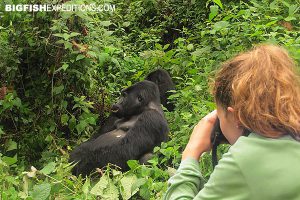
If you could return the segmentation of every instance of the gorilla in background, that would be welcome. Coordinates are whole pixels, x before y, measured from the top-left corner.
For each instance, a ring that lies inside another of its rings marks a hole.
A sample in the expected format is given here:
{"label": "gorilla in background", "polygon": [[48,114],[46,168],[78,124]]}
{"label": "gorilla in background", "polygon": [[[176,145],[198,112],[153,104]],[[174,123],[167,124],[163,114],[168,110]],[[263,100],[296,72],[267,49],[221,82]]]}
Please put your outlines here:
{"label": "gorilla in background", "polygon": [[[158,69],[148,74],[146,78],[144,79],[153,82],[158,86],[160,99],[162,105],[169,111],[173,111],[175,107],[173,103],[168,102],[168,97],[169,97],[171,93],[170,92],[171,90],[175,90],[175,85],[172,80],[169,74],[166,70],[162,69]],[[97,138],[98,136],[113,130],[115,129],[115,121],[119,119],[112,111],[109,116],[105,121],[98,132],[91,137],[93,138]]]}
{"label": "gorilla in background", "polygon": [[160,104],[159,91],[157,85],[152,82],[145,80],[146,81],[139,82],[122,91],[122,95],[118,102],[112,106],[112,111],[116,117],[113,127],[108,127],[109,131],[97,137],[94,137],[83,143],[77,147],[71,152],[69,161],[72,162],[77,163],[72,170],[73,175],[77,175],[81,174],[84,176],[90,174],[96,167],[101,168],[105,166],[109,163],[119,166],[124,171],[128,170],[127,161],[133,159],[145,162],[149,157],[154,147],[159,145],[163,142],[167,140],[169,131],[167,122],[165,118]]}
{"label": "gorilla in background", "polygon": [[171,90],[175,90],[175,85],[172,80],[169,74],[166,70],[160,69],[159,69],[150,73],[145,79],[146,80],[148,80],[157,84],[159,89],[160,95],[160,99],[163,106],[167,108],[168,111],[173,111],[175,107],[173,103],[168,102],[168,98],[171,94],[170,92]]}

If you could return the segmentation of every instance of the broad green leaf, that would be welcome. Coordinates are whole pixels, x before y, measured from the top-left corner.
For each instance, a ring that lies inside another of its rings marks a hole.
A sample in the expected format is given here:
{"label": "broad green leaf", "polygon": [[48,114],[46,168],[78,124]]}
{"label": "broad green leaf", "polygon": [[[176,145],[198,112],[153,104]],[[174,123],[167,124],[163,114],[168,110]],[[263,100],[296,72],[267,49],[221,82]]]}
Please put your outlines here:
{"label": "broad green leaf", "polygon": [[127,85],[128,87],[132,85],[132,82],[131,81],[127,81]]}
{"label": "broad green leaf", "polygon": [[95,58],[97,57],[97,54],[93,51],[89,51],[87,54]]}
{"label": "broad green leaf", "polygon": [[42,173],[47,175],[51,173],[55,170],[56,164],[55,162],[51,162],[49,163],[41,170],[39,171]]}
{"label": "broad green leaf", "polygon": [[110,59],[110,55],[107,53],[100,53],[98,56],[99,61],[100,65],[102,65],[107,61]]}
{"label": "broad green leaf", "polygon": [[70,36],[68,33],[64,33],[63,36],[64,39],[67,40],[71,37]]}
{"label": "broad green leaf", "polygon": [[17,161],[17,154],[13,157],[3,156],[2,158],[3,162],[4,162],[8,165],[12,165],[16,163]]}
{"label": "broad green leaf", "polygon": [[61,105],[65,110],[67,108],[68,102],[66,101],[62,101],[61,104]]}
{"label": "broad green leaf", "polygon": [[210,47],[206,47],[202,48],[198,49],[198,48],[193,52],[191,53],[193,57],[201,57],[208,52],[210,52]]}
{"label": "broad green leaf", "polygon": [[120,199],[119,198],[119,192],[117,187],[113,184],[112,180],[110,180],[109,183],[108,189],[107,187],[104,191],[103,198],[103,199],[112,200]]}
{"label": "broad green leaf", "polygon": [[10,139],[8,143],[8,146],[6,151],[9,151],[17,149],[17,143]]}
{"label": "broad green leaf", "polygon": [[90,117],[84,120],[89,124],[94,125],[96,125],[96,118],[92,117]]}
{"label": "broad green leaf", "polygon": [[70,37],[74,37],[82,34],[80,34],[80,33],[72,32],[70,35]]}
{"label": "broad green leaf", "polygon": [[53,94],[55,95],[59,94],[63,91],[64,87],[63,85],[59,85],[61,86],[54,87],[53,90]]}
{"label": "broad green leaf", "polygon": [[54,43],[59,44],[64,44],[65,42],[65,41],[61,39],[62,40],[58,40]]}
{"label": "broad green leaf", "polygon": [[64,71],[70,66],[66,63],[65,63],[61,66],[63,67],[61,67],[56,70],[55,69],[55,73],[60,72],[58,71],[64,70]]}
{"label": "broad green leaf", "polygon": [[52,132],[55,130],[56,126],[56,124],[51,124],[49,128],[49,131]]}
{"label": "broad green leaf", "polygon": [[211,6],[210,7],[209,21],[211,21],[216,15],[217,17],[219,7],[215,5]]}
{"label": "broad green leaf", "polygon": [[138,167],[139,165],[138,161],[134,160],[131,160],[127,161],[127,163],[130,168],[130,169],[134,169]]}
{"label": "broad green leaf", "polygon": [[59,33],[55,34],[52,34],[57,37],[63,38],[63,34]]}
{"label": "broad green leaf", "polygon": [[175,54],[175,51],[174,50],[170,50],[165,53],[165,57],[170,58]]}
{"label": "broad green leaf", "polygon": [[165,46],[164,44],[163,50],[167,50],[169,48],[170,44],[166,44]]}
{"label": "broad green leaf", "polygon": [[100,23],[101,25],[106,27],[111,25],[112,23],[109,21],[101,21]]}
{"label": "broad green leaf", "polygon": [[279,21],[275,20],[273,21],[272,21],[266,24],[266,25],[264,26],[269,27],[277,23]]}
{"label": "broad green leaf", "polygon": [[271,3],[270,4],[269,8],[272,10],[274,10],[278,8],[277,1],[278,0],[275,0]]}
{"label": "broad green leaf", "polygon": [[146,183],[147,180],[144,178],[140,178],[138,179],[133,183],[131,187],[131,191],[133,191],[137,190],[137,192],[139,188]]}
{"label": "broad green leaf", "polygon": [[240,16],[245,14],[247,12],[244,10],[240,10],[237,14],[236,16]]}
{"label": "broad green leaf", "polygon": [[64,44],[65,49],[70,49],[71,51],[73,46],[71,42],[66,41],[62,44]]}
{"label": "broad green leaf", "polygon": [[109,37],[107,36],[111,36],[114,32],[115,31],[110,31],[104,30],[104,31],[103,35]]}
{"label": "broad green leaf", "polygon": [[121,193],[121,194],[123,198],[123,199],[127,200],[135,194],[138,190],[138,188],[134,188],[134,190],[132,190],[132,188],[133,184],[137,181],[137,177],[134,175],[126,175],[128,176],[124,176],[120,181],[123,188],[123,189]]}
{"label": "broad green leaf", "polygon": [[66,125],[69,119],[69,116],[67,114],[63,114],[61,117],[61,123],[64,125]]}
{"label": "broad green leaf", "polygon": [[123,22],[123,26],[126,27],[128,27],[130,24],[130,22]]}
{"label": "broad green leaf", "polygon": [[54,34],[52,35],[65,39],[63,40],[67,40],[72,36],[67,33],[56,33],[58,34]]}
{"label": "broad green leaf", "polygon": [[97,183],[95,185],[91,190],[90,193],[94,195],[101,196],[102,196],[104,192],[104,188],[105,190],[108,186],[108,180],[107,176],[103,176],[99,179],[101,180]]}
{"label": "broad green leaf", "polygon": [[293,4],[294,5],[290,5],[289,8],[289,17],[295,16],[294,15],[299,9],[299,7],[298,6]]}
{"label": "broad green leaf", "polygon": [[219,7],[223,9],[223,6],[221,0],[213,0],[213,2],[217,4],[219,6],[221,6]]}
{"label": "broad green leaf", "polygon": [[53,141],[53,137],[51,135],[47,135],[45,139],[46,142],[50,142]]}
{"label": "broad green leaf", "polygon": [[103,176],[99,179],[101,180],[91,189],[90,193],[94,195],[102,197],[101,199],[107,199],[112,200],[119,199],[119,193],[117,187],[113,184],[111,178],[110,180],[107,176]]}
{"label": "broad green leaf", "polygon": [[21,191],[22,192],[19,192],[18,196],[22,199],[26,199],[28,196],[25,192]]}
{"label": "broad green leaf", "polygon": [[69,66],[67,63],[64,63],[61,68],[65,71]]}
{"label": "broad green leaf", "polygon": [[85,55],[81,54],[79,54],[78,56],[77,54],[76,61],[77,61],[85,58]]}
{"label": "broad green leaf", "polygon": [[213,26],[214,28],[213,29],[217,31],[227,27],[230,25],[228,21],[218,21],[220,22],[216,22]]}
{"label": "broad green leaf", "polygon": [[158,43],[155,44],[156,49],[161,50],[163,50],[162,45]]}
{"label": "broad green leaf", "polygon": [[151,198],[151,194],[147,186],[142,186],[140,189],[140,193],[139,191],[140,196],[144,199],[150,199]]}
{"label": "broad green leaf", "polygon": [[189,51],[193,50],[194,46],[193,44],[189,44],[188,46],[187,44],[187,50]]}
{"label": "broad green leaf", "polygon": [[22,103],[21,104],[21,99],[17,97],[14,101],[14,105],[20,108]]}
{"label": "broad green leaf", "polygon": [[290,17],[287,17],[283,20],[288,21],[290,21],[298,19],[292,16],[288,16]]}
{"label": "broad green leaf", "polygon": [[51,185],[48,183],[41,183],[43,184],[35,185],[33,188],[32,196],[33,200],[45,200],[49,197],[51,189]]}
{"label": "broad green leaf", "polygon": [[80,133],[85,130],[85,129],[88,125],[88,124],[85,120],[82,120],[79,122],[80,123],[76,125],[76,129],[78,132],[79,133]]}

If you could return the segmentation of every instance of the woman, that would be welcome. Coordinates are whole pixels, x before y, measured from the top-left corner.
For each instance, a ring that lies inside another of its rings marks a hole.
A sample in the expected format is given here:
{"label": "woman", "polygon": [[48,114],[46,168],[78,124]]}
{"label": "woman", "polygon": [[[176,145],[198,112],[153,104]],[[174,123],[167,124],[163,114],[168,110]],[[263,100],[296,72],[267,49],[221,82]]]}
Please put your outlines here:
{"label": "woman", "polygon": [[[169,181],[169,187],[165,195],[165,199],[188,199],[211,200],[240,200],[244,199],[259,200],[300,200],[300,85],[294,62],[283,48],[273,45],[261,45],[237,56],[223,64],[217,74],[214,85],[213,92],[218,109],[204,117],[196,126],[182,155],[182,161],[177,172]],[[232,146],[219,162],[205,186],[200,170],[198,161],[202,154],[211,150],[210,133],[217,116],[220,120],[221,130]],[[250,136],[246,137],[242,136],[245,129],[251,130]]]}

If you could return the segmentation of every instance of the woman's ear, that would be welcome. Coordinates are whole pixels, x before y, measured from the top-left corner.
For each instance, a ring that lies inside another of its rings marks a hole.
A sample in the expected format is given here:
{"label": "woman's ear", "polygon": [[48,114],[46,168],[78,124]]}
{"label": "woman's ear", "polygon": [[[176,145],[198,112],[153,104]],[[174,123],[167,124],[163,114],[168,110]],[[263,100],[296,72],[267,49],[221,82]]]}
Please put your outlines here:
{"label": "woman's ear", "polygon": [[231,113],[235,112],[233,111],[235,110],[231,107],[227,107],[227,111]]}
{"label": "woman's ear", "polygon": [[[233,110],[235,109],[231,107],[227,107],[227,111],[231,114],[232,117],[233,115],[235,110]],[[237,125],[236,126],[237,128],[241,127],[241,124],[238,120],[234,119],[234,121],[235,121]]]}

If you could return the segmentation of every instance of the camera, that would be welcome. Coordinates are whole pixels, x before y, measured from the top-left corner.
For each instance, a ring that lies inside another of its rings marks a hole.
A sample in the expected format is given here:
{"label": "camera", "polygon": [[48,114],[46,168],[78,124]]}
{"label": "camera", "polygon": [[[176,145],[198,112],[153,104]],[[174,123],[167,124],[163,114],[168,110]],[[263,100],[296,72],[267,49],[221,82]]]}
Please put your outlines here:
{"label": "camera", "polygon": [[224,143],[229,143],[228,141],[223,134],[221,129],[220,127],[220,123],[219,118],[217,118],[214,124],[213,131],[212,129],[211,136],[212,150],[212,165],[214,169],[217,164],[218,164],[217,152],[217,148],[219,144]]}
{"label": "camera", "polygon": [[219,118],[217,118],[214,124],[213,131],[212,129],[211,136],[211,142],[212,144],[216,144],[218,145],[222,143],[229,143],[228,141],[223,134],[220,127],[220,123]]}

